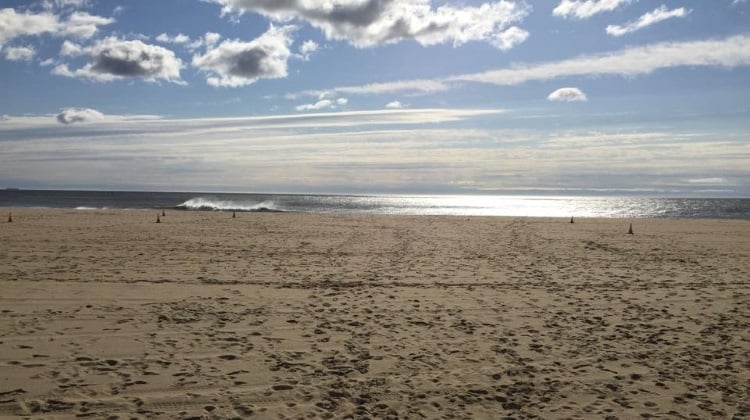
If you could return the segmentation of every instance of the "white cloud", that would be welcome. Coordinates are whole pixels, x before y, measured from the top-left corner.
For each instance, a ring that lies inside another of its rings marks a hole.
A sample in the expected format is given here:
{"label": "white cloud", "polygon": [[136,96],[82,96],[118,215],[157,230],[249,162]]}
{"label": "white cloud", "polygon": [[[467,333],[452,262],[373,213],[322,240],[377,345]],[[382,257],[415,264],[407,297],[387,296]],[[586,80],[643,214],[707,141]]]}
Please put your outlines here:
{"label": "white cloud", "polygon": [[36,36],[47,34],[58,36],[70,36],[87,39],[92,37],[98,32],[99,26],[108,25],[114,22],[114,19],[91,15],[85,12],[75,12],[65,18],[50,12],[35,13],[31,12],[18,13],[12,8],[0,9],[0,46],[20,36]]}
{"label": "white cloud", "polygon": [[663,5],[639,17],[638,19],[623,26],[617,25],[607,25],[606,30],[607,34],[618,37],[647,27],[654,24],[671,18],[684,17],[688,15],[690,11],[682,7],[676,9],[670,10],[664,5]]}
{"label": "white cloud", "polygon": [[159,46],[146,44],[138,40],[125,41],[112,36],[99,41],[92,46],[81,49],[81,53],[88,55],[90,61],[83,67],[76,70],[70,70],[67,64],[61,64],[52,69],[52,74],[69,77],[84,78],[94,81],[104,82],[128,78],[139,78],[149,82],[155,82],[161,80],[181,84],[180,71],[183,65],[180,59],[175,56],[174,52]]}
{"label": "white cloud", "polygon": [[220,34],[212,32],[208,32],[198,39],[193,41],[186,45],[188,50],[193,51],[203,47],[208,48],[212,48],[218,43],[221,38]]}
{"label": "white cloud", "polygon": [[299,98],[301,96],[311,96],[330,95],[338,93],[343,94],[365,95],[370,94],[382,94],[396,92],[429,93],[441,92],[450,89],[450,84],[439,80],[418,79],[414,80],[375,83],[357,86],[350,86],[338,87],[326,90],[309,90],[285,95],[285,98],[291,100]]}
{"label": "white cloud", "polygon": [[712,185],[719,185],[726,184],[727,180],[725,178],[716,177],[712,178],[699,178],[686,180],[686,182],[691,184]]}
{"label": "white cloud", "polygon": [[497,48],[504,51],[509,50],[519,44],[524,42],[529,36],[529,32],[514,26],[498,34],[491,40],[491,44]]}
{"label": "white cloud", "polygon": [[67,40],[66,40],[61,44],[60,55],[64,57],[71,56],[79,55],[83,53],[83,47],[77,44]]}
{"label": "white cloud", "polygon": [[[307,128],[315,130],[322,128],[353,127],[361,127],[369,125],[394,125],[436,123],[460,121],[482,116],[500,114],[505,111],[501,109],[428,109],[344,111],[309,114],[292,114],[255,117],[172,119],[151,115],[104,115],[98,128],[107,131],[116,125],[138,136],[147,133],[155,136],[172,126],[169,130],[190,137],[209,130],[223,131],[238,128],[245,130],[254,130],[300,128]],[[46,116],[9,116],[7,121],[13,123],[0,128],[0,136],[6,130],[29,129],[54,129],[57,125],[53,117],[57,116],[44,115]],[[57,132],[52,131],[53,136]]]}
{"label": "white cloud", "polygon": [[325,94],[321,94],[317,102],[309,104],[304,104],[294,107],[298,111],[312,111],[328,109],[335,109],[339,106],[345,106],[349,103],[347,98],[327,99]]}
{"label": "white cloud", "polygon": [[165,33],[162,33],[155,38],[156,41],[164,43],[177,44],[186,44],[191,42],[190,37],[184,34],[180,33],[174,36],[170,36]]}
{"label": "white cloud", "polygon": [[82,8],[90,6],[90,0],[44,0],[42,4],[43,8],[48,9],[46,10],[69,8]]}
{"label": "white cloud", "polygon": [[209,47],[204,54],[195,55],[192,62],[193,66],[208,74],[207,81],[209,85],[220,87],[240,87],[255,83],[258,79],[271,78],[285,78],[287,74],[287,63],[291,55],[289,48],[292,42],[290,34],[294,27],[289,26],[279,27],[271,26],[268,31],[252,41],[246,42],[238,40],[226,40],[214,47]]}
{"label": "white cloud", "polygon": [[528,66],[517,66],[510,68],[451,77],[447,81],[469,81],[505,85],[515,85],[534,80],[549,80],[562,77],[611,75],[632,76],[647,74],[660,69],[690,66],[730,67],[750,65],[750,36],[742,35],[719,40],[678,42],[668,42],[634,47],[611,53],[578,57],[571,59]]}
{"label": "white cloud", "polygon": [[679,67],[716,67],[731,68],[750,65],[750,35],[739,35],[723,39],[681,42],[669,42],[645,45],[597,55],[586,55],[564,60],[530,65],[521,65],[483,72],[466,74],[434,79],[420,79],[331,88],[324,91],[308,91],[287,95],[287,99],[305,95],[318,95],[322,92],[345,94],[381,94],[406,92],[417,93],[431,93],[449,89],[457,84],[470,82],[509,86],[522,84],[531,81],[552,80],[565,77],[586,76],[615,76],[630,77],[648,74],[658,70]]}
{"label": "white cloud", "polygon": [[221,39],[221,35],[217,33],[209,32],[208,32],[204,35],[203,39],[204,41],[204,45],[210,48],[217,44],[220,39]]}
{"label": "white cloud", "polygon": [[56,15],[49,13],[41,13],[37,14],[28,12],[18,13],[12,8],[0,9],[0,46],[13,39],[20,36],[40,35],[46,33],[57,32],[60,28],[60,23]]}
{"label": "white cloud", "polygon": [[385,105],[385,108],[390,109],[399,109],[403,108],[403,106],[401,102],[399,101],[391,101]]}
{"label": "white cloud", "polygon": [[3,50],[4,55],[7,60],[14,61],[30,61],[36,54],[36,50],[31,46],[21,46],[17,47],[5,47]]}
{"label": "white cloud", "polygon": [[567,18],[571,17],[579,19],[586,19],[603,12],[613,11],[619,7],[630,3],[634,0],[562,0],[553,11],[553,15]]}
{"label": "white cloud", "polygon": [[55,64],[56,64],[56,60],[53,58],[47,58],[39,63],[40,66],[45,67],[51,66]]}
{"label": "white cloud", "polygon": [[66,108],[56,115],[56,119],[59,123],[67,125],[77,123],[84,123],[96,121],[100,121],[105,118],[102,113],[96,110],[87,108]]}
{"label": "white cloud", "polygon": [[300,45],[299,50],[299,56],[305,61],[309,60],[310,56],[319,49],[319,45],[315,41],[311,40],[307,40]]}
{"label": "white cloud", "polygon": [[587,97],[584,92],[577,88],[573,87],[567,87],[558,89],[548,95],[547,98],[549,101],[564,102],[587,101]]}
{"label": "white cloud", "polygon": [[12,117],[0,123],[0,137],[5,139],[0,157],[0,179],[23,179],[16,184],[83,185],[93,179],[106,185],[150,187],[154,179],[161,180],[161,188],[219,187],[246,188],[248,183],[265,190],[321,191],[340,185],[349,190],[359,188],[399,188],[431,190],[457,184],[474,190],[526,189],[618,189],[661,191],[680,188],[688,192],[715,186],[743,185],[739,193],[746,193],[748,143],[742,130],[724,135],[715,132],[635,131],[616,126],[607,130],[563,131],[467,128],[474,118],[501,118],[496,110],[423,109],[338,112],[245,118],[197,119],[118,119],[108,115],[95,124],[80,124],[71,129],[62,129],[52,116]]}
{"label": "white cloud", "polygon": [[333,101],[327,99],[323,99],[311,104],[304,104],[294,108],[298,111],[307,111],[327,109],[334,107]]}
{"label": "white cloud", "polygon": [[510,48],[519,41],[519,32],[503,33],[513,24],[520,22],[532,11],[526,3],[498,0],[476,6],[454,7],[446,4],[434,8],[429,0],[362,0],[358,1],[340,0],[212,0],[223,6],[223,13],[251,11],[281,22],[297,19],[306,22],[322,31],[328,39],[347,41],[357,47],[366,47],[399,42],[403,40],[413,40],[424,46],[451,42],[455,46],[474,41],[486,42],[499,47]]}
{"label": "white cloud", "polygon": [[84,39],[88,39],[94,36],[98,31],[99,26],[109,25],[115,22],[115,20],[111,18],[106,18],[99,16],[91,15],[85,12],[76,12],[69,16],[67,20],[62,27],[62,33],[69,36]]}

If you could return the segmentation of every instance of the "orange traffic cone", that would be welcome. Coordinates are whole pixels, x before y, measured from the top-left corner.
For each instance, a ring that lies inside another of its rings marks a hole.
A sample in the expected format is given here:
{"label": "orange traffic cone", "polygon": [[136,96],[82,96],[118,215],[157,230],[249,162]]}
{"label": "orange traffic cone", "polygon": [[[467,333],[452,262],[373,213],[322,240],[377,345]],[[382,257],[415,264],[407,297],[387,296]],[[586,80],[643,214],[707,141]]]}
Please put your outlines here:
{"label": "orange traffic cone", "polygon": [[570,222],[572,225],[574,223],[574,219],[575,218],[571,217]]}
{"label": "orange traffic cone", "polygon": [[8,222],[9,223],[13,222],[11,213],[9,211]]}
{"label": "orange traffic cone", "polygon": [[631,235],[633,235],[634,234],[632,226],[632,222],[629,227],[629,229],[627,233]]}
{"label": "orange traffic cone", "polygon": [[233,213],[232,218],[236,218],[236,213],[234,210]]}
{"label": "orange traffic cone", "polygon": [[157,218],[156,223],[161,223],[160,220],[160,218],[158,214],[157,213]]}

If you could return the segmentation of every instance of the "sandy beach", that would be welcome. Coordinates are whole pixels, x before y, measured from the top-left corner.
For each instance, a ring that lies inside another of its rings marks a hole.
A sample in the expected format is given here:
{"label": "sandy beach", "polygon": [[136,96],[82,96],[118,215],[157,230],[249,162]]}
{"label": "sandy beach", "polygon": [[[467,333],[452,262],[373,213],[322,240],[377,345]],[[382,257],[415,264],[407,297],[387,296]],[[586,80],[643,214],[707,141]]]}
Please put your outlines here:
{"label": "sandy beach", "polygon": [[[0,417],[33,416],[64,418],[486,418],[709,418],[738,419],[750,417],[750,220],[671,220],[575,219],[450,217],[342,216],[281,213],[237,213],[170,211],[156,224],[157,211],[12,209],[14,222],[0,225]],[[631,221],[636,234],[625,234]]]}

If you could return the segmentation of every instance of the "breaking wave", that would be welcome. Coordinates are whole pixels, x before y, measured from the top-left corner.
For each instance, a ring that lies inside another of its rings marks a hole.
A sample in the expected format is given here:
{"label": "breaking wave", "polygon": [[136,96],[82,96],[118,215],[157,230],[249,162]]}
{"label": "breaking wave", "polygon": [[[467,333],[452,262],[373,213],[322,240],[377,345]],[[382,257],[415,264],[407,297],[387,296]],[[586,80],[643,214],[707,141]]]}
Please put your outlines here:
{"label": "breaking wave", "polygon": [[283,210],[278,208],[273,201],[268,200],[260,202],[236,201],[219,199],[207,197],[196,197],[188,200],[176,206],[177,209],[192,210],[215,211],[234,211],[257,212],[282,212]]}

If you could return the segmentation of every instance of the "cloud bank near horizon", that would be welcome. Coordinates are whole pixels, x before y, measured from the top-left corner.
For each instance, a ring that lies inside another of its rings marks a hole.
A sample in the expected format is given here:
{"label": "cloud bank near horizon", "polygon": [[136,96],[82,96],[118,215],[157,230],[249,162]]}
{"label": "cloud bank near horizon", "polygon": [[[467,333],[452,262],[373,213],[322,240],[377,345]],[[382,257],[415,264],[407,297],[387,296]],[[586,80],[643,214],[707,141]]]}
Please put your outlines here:
{"label": "cloud bank near horizon", "polygon": [[[58,173],[70,174],[67,185],[82,185],[92,180],[111,186],[125,186],[152,189],[201,187],[240,190],[250,187],[271,191],[309,191],[340,192],[370,189],[374,178],[383,191],[446,191],[484,192],[529,189],[547,190],[620,188],[624,190],[691,191],[713,187],[736,191],[750,175],[745,157],[750,155],[750,146],[741,135],[679,130],[585,130],[477,128],[479,120],[504,118],[503,110],[385,109],[381,110],[235,118],[171,119],[162,117],[105,115],[88,123],[70,124],[61,131],[56,116],[10,117],[0,123],[0,133],[5,139],[0,164],[0,177],[21,186],[40,185],[56,186]],[[65,110],[68,120],[84,112],[96,116],[97,110]],[[294,171],[289,171],[289,162],[294,162]],[[638,170],[638,180],[629,175]]]}

